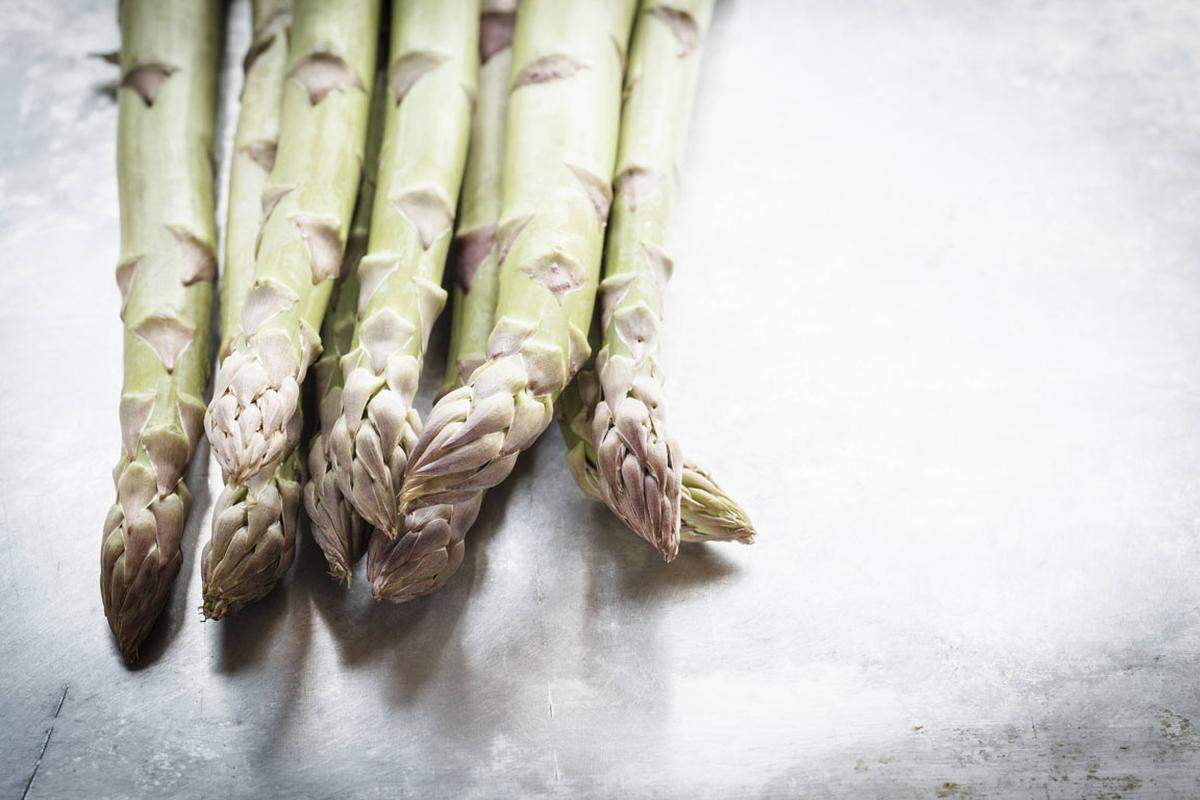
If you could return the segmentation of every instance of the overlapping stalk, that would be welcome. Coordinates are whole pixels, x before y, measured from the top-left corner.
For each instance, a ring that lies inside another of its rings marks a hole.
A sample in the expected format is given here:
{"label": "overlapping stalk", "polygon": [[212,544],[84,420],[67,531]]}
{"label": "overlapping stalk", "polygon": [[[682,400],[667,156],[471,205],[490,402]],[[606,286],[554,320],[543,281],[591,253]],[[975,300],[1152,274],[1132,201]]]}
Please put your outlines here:
{"label": "overlapping stalk", "polygon": [[[755,530],[746,512],[699,467],[685,462],[681,469],[681,524],[679,538],[685,542],[734,541],[750,545],[755,539]],[[573,476],[583,492],[592,499],[604,502],[596,451],[591,439],[594,426],[593,415],[600,398],[600,384],[592,366],[588,364],[561,395],[556,405],[556,413],[567,450],[566,458]]]}
{"label": "overlapping stalk", "polygon": [[318,329],[327,306],[334,279],[338,276],[359,182],[366,134],[370,84],[374,75],[380,0],[295,0],[282,107],[279,142],[272,172],[262,199],[265,218],[257,252],[254,276],[241,316],[242,330],[219,368],[205,424],[215,454],[230,482],[244,484],[270,474],[297,446],[301,430],[300,386],[319,348]]}
{"label": "overlapping stalk", "polygon": [[[457,389],[482,362],[497,300],[499,269],[495,233],[500,211],[505,121],[511,65],[511,46],[516,0],[485,0],[480,18],[478,96],[473,117],[456,234],[451,258],[453,271],[451,337],[443,393]],[[463,560],[465,534],[476,518],[483,492],[458,503],[427,506],[405,516],[399,536],[394,540],[378,530],[371,536],[366,572],[375,598],[401,602],[433,592],[452,576]]]}
{"label": "overlapping stalk", "polygon": [[673,266],[664,246],[695,90],[701,43],[711,19],[713,0],[673,0],[669,2],[643,1],[630,52],[612,211],[605,257],[605,277],[600,287],[602,304],[602,343],[595,362],[602,396],[595,408],[591,438],[595,442],[598,489],[605,503],[631,529],[672,561],[678,551],[683,464],[678,445],[666,428],[661,374],[656,362],[663,307],[663,290]]}
{"label": "overlapping stalk", "polygon": [[[301,383],[321,344],[316,331],[324,315],[334,280],[339,276],[361,172],[378,28],[379,0],[295,0],[290,35],[274,32],[276,42],[251,49],[250,75],[270,64],[283,84],[279,103],[279,136],[274,162],[260,196],[262,223],[255,241],[253,279],[236,281],[247,289],[238,314],[236,297],[227,312],[232,341],[221,365],[205,422],[212,448],[223,468],[227,484],[214,509],[213,535],[202,556],[205,616],[216,619],[267,594],[284,573],[294,557],[296,524],[301,500],[302,460],[296,451],[302,423],[299,405]],[[263,61],[286,41],[289,45],[282,75],[278,74],[279,60]],[[243,160],[234,166],[249,169]]]}
{"label": "overlapping stalk", "polygon": [[495,324],[489,338],[485,362],[473,372],[466,385],[445,395],[434,407],[410,460],[401,498],[403,512],[442,503],[460,503],[505,479],[520,452],[530,446],[550,422],[554,399],[589,356],[586,333],[595,297],[616,152],[624,48],[628,41],[634,6],[632,0],[527,0],[518,13],[514,34],[501,221],[497,233],[502,268]]}
{"label": "overlapping stalk", "polygon": [[287,33],[292,19],[292,0],[252,0],[252,40],[243,62],[244,76],[237,127],[235,131],[229,185],[225,243],[225,262],[219,282],[221,336],[217,359],[222,360],[231,352],[240,326],[241,310],[254,278],[256,244],[261,233],[263,220],[262,199],[275,159],[278,144],[280,111],[287,61]]}
{"label": "overlapping stalk", "polygon": [[479,0],[394,0],[388,75],[389,98],[378,175],[378,198],[372,213],[369,249],[360,266],[359,324],[350,350],[343,358],[342,414],[330,433],[330,451],[341,490],[361,516],[388,537],[395,538],[404,524],[396,502],[405,468],[421,422],[412,407],[430,331],[447,298],[441,281],[451,237],[465,161],[476,86]]}
{"label": "overlapping stalk", "polygon": [[340,361],[350,348],[355,326],[359,290],[358,265],[366,251],[376,184],[376,177],[387,95],[383,76],[380,72],[373,91],[364,170],[345,254],[342,279],[338,282],[321,331],[323,351],[313,368],[320,426],[309,443],[307,456],[309,473],[304,488],[304,500],[312,535],[326,558],[331,576],[348,584],[352,577],[352,570],[365,549],[367,527],[339,488],[328,443],[333,426],[340,416],[343,383]]}
{"label": "overlapping stalk", "polygon": [[117,499],[106,517],[102,539],[100,586],[106,616],[125,661],[136,662],[140,645],[165,605],[181,563],[180,543],[191,499],[183,478],[200,436],[211,343],[210,314],[216,267],[212,167],[209,159],[215,115],[221,5],[187,0],[123,0],[120,9],[121,36],[118,135],[118,172],[121,218],[121,255],[117,270],[124,324],[124,376],[120,408],[122,453],[114,472]]}
{"label": "overlapping stalk", "polygon": [[[280,113],[288,55],[287,39],[292,10],[292,0],[255,0],[252,4],[253,34],[244,63],[245,73],[230,176],[225,258],[220,291],[221,360],[231,353],[241,329],[241,316],[254,279],[256,250],[264,220],[262,202],[278,146]],[[206,617],[217,618],[266,594],[289,567],[294,557],[299,508],[298,497],[299,461],[290,455],[265,479],[227,483],[215,502],[210,538],[200,555],[204,601],[202,609]]]}
{"label": "overlapping stalk", "polygon": [[507,105],[512,61],[512,37],[517,5],[516,0],[484,0],[481,13],[479,47],[478,97],[470,131],[470,143],[462,190],[459,216],[452,256],[451,331],[447,368],[440,394],[445,394],[465,384],[473,371],[485,361],[487,339],[492,330],[499,287],[499,266],[496,231],[500,213]]}

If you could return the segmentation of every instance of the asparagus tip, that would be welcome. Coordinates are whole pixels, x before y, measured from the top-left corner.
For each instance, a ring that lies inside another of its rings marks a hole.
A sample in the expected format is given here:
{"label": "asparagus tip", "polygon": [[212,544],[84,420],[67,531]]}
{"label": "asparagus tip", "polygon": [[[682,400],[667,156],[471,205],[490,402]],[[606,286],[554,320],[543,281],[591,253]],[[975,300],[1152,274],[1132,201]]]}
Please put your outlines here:
{"label": "asparagus tip", "polygon": [[351,570],[345,565],[339,562],[335,563],[332,559],[329,563],[329,569],[328,573],[332,579],[347,586],[351,584],[353,575]]}
{"label": "asparagus tip", "polygon": [[230,606],[223,598],[206,596],[200,609],[203,615],[206,620],[219,620],[229,614],[232,610]]}
{"label": "asparagus tip", "polygon": [[140,639],[136,637],[129,637],[122,635],[118,635],[117,642],[120,651],[125,664],[129,667],[134,667],[139,663],[140,657]]}

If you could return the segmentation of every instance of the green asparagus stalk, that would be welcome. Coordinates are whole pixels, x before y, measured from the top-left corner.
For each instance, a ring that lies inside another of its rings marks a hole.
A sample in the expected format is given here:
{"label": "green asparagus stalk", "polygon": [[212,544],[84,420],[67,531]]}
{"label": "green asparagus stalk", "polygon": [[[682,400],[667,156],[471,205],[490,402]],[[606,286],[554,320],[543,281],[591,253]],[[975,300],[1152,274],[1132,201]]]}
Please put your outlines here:
{"label": "green asparagus stalk", "polygon": [[460,502],[502,481],[510,473],[518,454],[534,442],[551,420],[554,399],[590,355],[586,336],[594,303],[616,151],[624,47],[628,41],[634,7],[633,0],[527,0],[518,13],[514,35],[501,220],[498,230],[501,272],[495,324],[489,338],[485,363],[475,370],[466,385],[445,395],[434,407],[410,460],[400,499],[405,512],[429,505]]}
{"label": "green asparagus stalk", "polygon": [[605,277],[600,286],[602,302],[602,345],[595,361],[602,395],[595,409],[591,437],[595,444],[600,493],[608,507],[634,532],[658,549],[669,562],[678,552],[683,462],[676,442],[666,429],[661,373],[656,362],[663,307],[663,289],[673,267],[664,245],[698,74],[700,44],[711,19],[713,0],[644,1],[630,49],[614,196],[605,257]]}
{"label": "green asparagus stalk", "polygon": [[121,257],[117,270],[124,324],[124,377],[120,407],[122,453],[114,471],[116,499],[105,520],[102,540],[100,586],[106,616],[125,661],[136,662],[139,647],[165,604],[181,564],[180,544],[191,499],[183,477],[199,440],[211,341],[210,314],[216,266],[211,147],[215,113],[221,5],[187,0],[124,0],[120,7],[121,46],[118,124],[118,173],[121,220]]}
{"label": "green asparagus stalk", "polygon": [[492,329],[499,287],[499,262],[496,241],[496,229],[500,214],[505,124],[512,57],[511,43],[517,0],[484,0],[480,26],[479,94],[471,127],[469,152],[464,176],[458,226],[453,251],[450,353],[440,394],[444,394],[465,384],[473,371],[485,361],[487,339]]}
{"label": "green asparagus stalk", "polygon": [[441,284],[463,173],[476,86],[479,0],[394,0],[390,55],[388,108],[378,176],[381,201],[373,208],[369,252],[362,260],[359,304],[360,320],[350,350],[343,359],[342,414],[330,433],[330,451],[342,493],[369,523],[393,539],[404,524],[397,512],[396,500],[415,435],[413,402],[431,329],[447,298]]}
{"label": "green asparagus stalk", "polygon": [[242,309],[254,278],[256,244],[263,224],[262,199],[274,162],[278,142],[280,109],[287,58],[287,31],[291,23],[292,0],[255,0],[252,4],[252,38],[244,63],[245,74],[238,120],[235,132],[229,188],[225,244],[225,262],[220,281],[220,321],[221,337],[218,355],[221,360],[232,351]]}
{"label": "green asparagus stalk", "polygon": [[[511,46],[516,0],[484,0],[480,20],[479,49],[479,93],[472,122],[453,253],[453,309],[450,350],[443,393],[460,387],[483,360],[487,337],[492,326],[499,281],[499,269],[495,232],[500,210],[504,131],[511,63]],[[401,602],[436,591],[454,574],[463,560],[465,535],[477,516],[482,497],[482,491],[459,503],[428,506],[404,516],[399,536],[394,540],[378,530],[371,537],[366,571],[375,599]]]}
{"label": "green asparagus stalk", "polygon": [[242,310],[240,331],[219,369],[205,423],[209,439],[229,482],[244,485],[257,476],[264,483],[298,444],[301,426],[300,385],[321,344],[317,333],[341,264],[361,172],[369,107],[368,89],[375,70],[380,0],[295,0],[276,159],[263,198],[265,217],[258,245],[253,281]]}
{"label": "green asparagus stalk", "polygon": [[313,537],[326,557],[331,577],[349,584],[354,566],[364,551],[366,525],[339,489],[329,450],[330,433],[341,412],[342,377],[339,360],[349,351],[355,326],[359,290],[358,265],[367,248],[370,222],[375,193],[378,158],[382,137],[387,94],[382,71],[377,77],[372,97],[365,166],[345,254],[344,277],[338,284],[321,332],[324,349],[314,368],[320,426],[308,446],[308,478],[304,487],[304,499]]}
{"label": "green asparagus stalk", "polygon": [[[288,35],[292,9],[292,0],[253,0],[253,38],[244,62],[245,74],[230,177],[225,263],[221,278],[220,357],[230,355],[241,330],[240,319],[253,284],[257,243],[264,221],[262,203],[278,144],[280,111],[287,67]],[[269,481],[257,475],[247,481],[227,483],[215,502],[211,535],[200,556],[204,600],[202,610],[206,617],[219,618],[268,593],[294,559],[298,513],[298,458],[289,457],[269,473]]]}
{"label": "green asparagus stalk", "polygon": [[[685,462],[681,470],[681,517],[680,540],[685,542],[728,541],[750,544],[755,541],[755,530],[746,512],[699,467]],[[567,461],[573,476],[585,495],[600,502],[604,501],[595,447],[592,443],[593,415],[600,399],[600,385],[593,366],[589,364],[579,372],[575,379],[559,397],[555,407],[561,432],[567,447]]]}

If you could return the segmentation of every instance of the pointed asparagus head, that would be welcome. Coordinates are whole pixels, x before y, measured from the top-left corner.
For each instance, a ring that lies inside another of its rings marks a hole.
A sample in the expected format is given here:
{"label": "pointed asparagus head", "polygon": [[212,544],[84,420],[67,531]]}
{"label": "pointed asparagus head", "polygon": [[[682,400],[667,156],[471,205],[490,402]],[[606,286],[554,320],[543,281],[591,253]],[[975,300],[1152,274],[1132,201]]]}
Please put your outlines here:
{"label": "pointed asparagus head", "polygon": [[463,561],[465,535],[476,519],[483,493],[477,493],[461,503],[427,506],[406,516],[400,535],[393,540],[376,531],[371,538],[368,552],[367,573],[374,599],[400,603],[433,593],[447,582]]}
{"label": "pointed asparagus head", "polygon": [[265,596],[283,575],[294,559],[301,490],[300,460],[296,453],[266,475],[261,475],[247,484],[228,483],[219,495],[213,511],[212,536],[202,555],[203,613],[206,618],[219,619]]}

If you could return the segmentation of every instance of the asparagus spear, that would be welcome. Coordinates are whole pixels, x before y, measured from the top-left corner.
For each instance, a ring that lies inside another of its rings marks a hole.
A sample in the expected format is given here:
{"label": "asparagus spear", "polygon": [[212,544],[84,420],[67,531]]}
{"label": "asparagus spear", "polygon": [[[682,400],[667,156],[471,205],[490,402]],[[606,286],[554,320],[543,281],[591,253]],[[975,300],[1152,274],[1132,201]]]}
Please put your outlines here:
{"label": "asparagus spear", "polygon": [[668,562],[676,556],[679,542],[682,466],[679,446],[666,430],[661,376],[656,360],[663,305],[663,289],[673,266],[663,246],[696,86],[700,44],[711,19],[713,0],[644,1],[632,43],[627,75],[613,207],[605,257],[605,277],[600,287],[602,299],[602,345],[595,361],[602,395],[595,409],[591,437],[595,444],[600,493],[608,507],[634,532],[658,549]]}
{"label": "asparagus spear", "polygon": [[476,84],[479,0],[394,0],[388,106],[378,176],[381,201],[373,208],[369,250],[361,265],[360,321],[349,352],[343,359],[342,413],[330,433],[330,451],[341,490],[364,519],[393,539],[404,522],[397,514],[396,497],[415,435],[412,404],[418,385],[423,355],[432,326],[447,298],[441,284],[462,178]]}
{"label": "asparagus spear", "polygon": [[[483,362],[487,337],[491,329],[498,288],[499,269],[495,232],[500,211],[501,171],[504,152],[504,127],[511,62],[511,43],[516,0],[484,0],[480,21],[479,48],[479,95],[471,124],[470,143],[462,188],[458,226],[453,251],[453,309],[450,346],[443,394],[462,385],[475,367]],[[394,540],[378,530],[371,537],[366,571],[375,598],[400,602],[433,592],[453,576],[463,559],[465,534],[477,516],[482,496],[481,491],[460,503],[431,505],[405,516],[399,536]]]}
{"label": "asparagus spear", "polygon": [[368,87],[374,73],[380,0],[296,0],[281,111],[279,145],[263,202],[266,216],[258,247],[253,282],[243,308],[241,331],[219,369],[205,424],[214,453],[231,483],[248,484],[253,477],[265,481],[298,444],[301,425],[299,406],[301,383],[320,346],[317,332],[340,268],[360,176],[368,114]]}
{"label": "asparagus spear", "polygon": [[314,538],[327,559],[331,576],[348,584],[351,580],[353,567],[364,551],[366,526],[339,489],[328,445],[331,430],[341,412],[342,377],[339,360],[349,351],[355,325],[359,288],[357,269],[366,249],[376,183],[376,176],[387,94],[382,71],[377,77],[372,97],[365,166],[344,259],[344,277],[335,288],[335,295],[322,327],[323,353],[314,365],[320,425],[309,444],[308,453],[309,475],[304,487],[304,500]]}
{"label": "asparagus spear", "polygon": [[242,307],[254,277],[256,242],[263,226],[262,199],[274,161],[278,142],[280,109],[287,55],[287,31],[291,24],[292,0],[255,0],[252,4],[252,32],[251,43],[243,63],[245,74],[238,120],[235,132],[229,189],[225,249],[225,263],[220,282],[220,321],[221,337],[218,355],[221,360],[232,351]]}
{"label": "asparagus spear", "polygon": [[216,267],[211,145],[215,112],[221,12],[219,4],[173,0],[124,0],[119,8],[122,39],[118,123],[118,173],[121,220],[121,255],[116,277],[123,296],[124,377],[120,407],[122,453],[114,471],[116,501],[106,517],[102,539],[100,586],[106,616],[125,661],[136,662],[138,649],[165,604],[181,563],[180,545],[191,497],[182,479],[199,439],[209,361],[211,300]]}
{"label": "asparagus spear", "polygon": [[[254,280],[256,246],[264,223],[262,201],[278,145],[280,111],[287,67],[288,35],[292,10],[292,0],[253,0],[253,38],[244,62],[245,76],[237,128],[235,133],[228,206],[225,265],[221,277],[220,358],[230,355],[241,330],[240,319]],[[247,482],[229,482],[217,498],[212,519],[212,533],[200,556],[204,600],[202,610],[206,617],[218,618],[268,593],[293,561],[299,504],[298,459],[290,457],[263,478],[256,476]]]}
{"label": "asparagus spear", "polygon": [[472,373],[467,385],[446,394],[435,406],[411,457],[400,500],[406,512],[437,503],[457,503],[500,482],[510,473],[518,453],[531,445],[551,421],[553,400],[588,357],[587,331],[594,302],[616,150],[623,54],[633,19],[633,0],[530,0],[522,6],[515,25],[501,220],[497,235],[502,263],[495,325],[489,337],[486,362]]}
{"label": "asparagus spear", "polygon": [[[746,512],[714,482],[710,476],[697,466],[684,462],[681,469],[681,517],[680,540],[693,542],[716,541],[735,541],[750,545],[755,539],[755,530]],[[593,367],[589,363],[559,397],[556,408],[560,429],[568,450],[566,458],[574,478],[584,493],[594,500],[604,502],[595,447],[592,443],[593,417],[600,395],[600,385]]]}
{"label": "asparagus spear", "polygon": [[470,145],[464,177],[458,228],[456,232],[452,261],[451,333],[447,366],[440,394],[445,394],[465,384],[473,371],[485,361],[486,342],[492,328],[499,286],[499,263],[496,242],[496,228],[500,215],[505,123],[512,58],[511,44],[516,12],[516,0],[483,0],[479,41],[479,95],[471,126]]}

